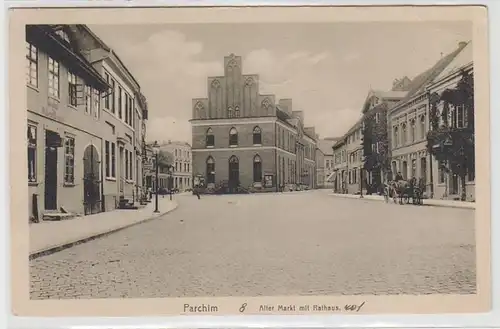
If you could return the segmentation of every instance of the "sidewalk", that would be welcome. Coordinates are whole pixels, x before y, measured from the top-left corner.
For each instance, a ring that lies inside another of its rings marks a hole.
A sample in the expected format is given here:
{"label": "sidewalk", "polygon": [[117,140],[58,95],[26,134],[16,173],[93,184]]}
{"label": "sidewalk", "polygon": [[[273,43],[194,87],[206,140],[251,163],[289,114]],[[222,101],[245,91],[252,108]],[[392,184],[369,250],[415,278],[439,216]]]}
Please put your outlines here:
{"label": "sidewalk", "polygon": [[117,210],[65,220],[57,221],[46,221],[39,223],[30,224],[30,259],[55,252],[99,237],[122,229],[163,215],[177,208],[177,200],[170,201],[166,195],[165,198],[159,197],[159,213],[154,213],[154,209],[155,205],[154,200],[143,208],[136,210]]}
{"label": "sidewalk", "polygon": [[[423,205],[425,206],[448,207],[452,208],[475,209],[475,202],[466,202],[450,200],[430,199],[423,199]],[[360,195],[346,194],[329,193],[330,196],[345,198],[360,199]],[[384,201],[385,203],[384,197],[379,195],[363,195],[363,200]],[[393,199],[390,199],[389,202],[393,204]]]}

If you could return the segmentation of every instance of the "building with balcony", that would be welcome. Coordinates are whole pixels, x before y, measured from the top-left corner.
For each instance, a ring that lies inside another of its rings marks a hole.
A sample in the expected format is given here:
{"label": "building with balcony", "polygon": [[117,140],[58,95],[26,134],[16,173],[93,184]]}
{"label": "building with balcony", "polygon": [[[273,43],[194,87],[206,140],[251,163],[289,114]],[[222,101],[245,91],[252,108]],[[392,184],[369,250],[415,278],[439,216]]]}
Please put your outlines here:
{"label": "building with balcony", "polygon": [[224,76],[208,77],[208,98],[195,98],[192,103],[192,165],[194,184],[203,186],[206,192],[219,191],[232,193],[249,191],[278,191],[287,185],[300,186],[304,188],[316,188],[316,155],[317,141],[314,127],[304,127],[304,112],[292,110],[292,99],[283,99],[276,102],[274,95],[263,95],[259,93],[259,76],[254,74],[242,74],[242,57],[232,54],[224,58]]}

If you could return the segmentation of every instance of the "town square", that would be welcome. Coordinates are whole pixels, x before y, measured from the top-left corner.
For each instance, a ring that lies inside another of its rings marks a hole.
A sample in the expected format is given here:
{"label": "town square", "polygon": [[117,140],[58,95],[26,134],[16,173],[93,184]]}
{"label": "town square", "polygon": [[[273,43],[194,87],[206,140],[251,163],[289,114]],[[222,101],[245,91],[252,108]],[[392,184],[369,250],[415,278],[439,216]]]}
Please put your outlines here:
{"label": "town square", "polygon": [[[315,24],[250,24],[32,25],[26,27],[27,155],[29,241],[30,299],[54,299],[265,296],[416,295],[476,295],[476,169],[473,41],[471,24],[458,22],[383,22]],[[369,37],[372,32],[387,38]]]}

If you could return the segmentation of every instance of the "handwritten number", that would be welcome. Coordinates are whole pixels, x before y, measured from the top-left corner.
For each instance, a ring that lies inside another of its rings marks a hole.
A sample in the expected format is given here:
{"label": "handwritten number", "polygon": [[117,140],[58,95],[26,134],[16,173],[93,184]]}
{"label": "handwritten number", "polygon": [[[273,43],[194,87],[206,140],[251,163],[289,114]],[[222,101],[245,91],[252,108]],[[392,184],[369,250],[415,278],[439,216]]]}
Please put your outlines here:
{"label": "handwritten number", "polygon": [[243,303],[239,309],[239,312],[242,313],[245,311],[247,304],[248,303]]}

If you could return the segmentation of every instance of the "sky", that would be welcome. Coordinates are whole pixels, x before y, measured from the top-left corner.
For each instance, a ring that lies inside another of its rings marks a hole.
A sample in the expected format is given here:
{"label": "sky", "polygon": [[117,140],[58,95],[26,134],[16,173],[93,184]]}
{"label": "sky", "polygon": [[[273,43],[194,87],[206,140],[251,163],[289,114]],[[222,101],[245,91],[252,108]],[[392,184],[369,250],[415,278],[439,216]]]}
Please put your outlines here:
{"label": "sky", "polygon": [[191,128],[190,124],[192,99],[207,97],[207,76],[223,76],[223,58],[233,53],[242,57],[242,74],[259,74],[260,94],[275,94],[277,99],[290,97],[293,101],[293,110],[304,110],[305,126],[315,126],[321,138],[342,136],[360,116],[363,104],[370,89],[389,90],[394,79],[407,76],[411,79],[431,66],[443,55],[455,50],[460,41],[470,41],[472,37],[472,25],[468,22],[358,22],[354,23],[305,23],[229,24],[97,25],[89,26],[103,41],[115,51],[139,83],[148,101],[149,119],[147,126],[147,140],[175,140],[191,142]]}

